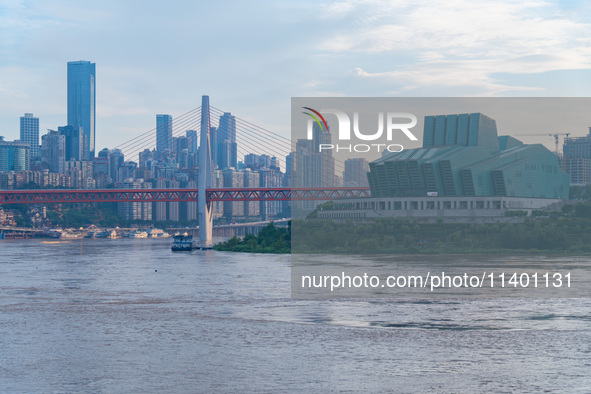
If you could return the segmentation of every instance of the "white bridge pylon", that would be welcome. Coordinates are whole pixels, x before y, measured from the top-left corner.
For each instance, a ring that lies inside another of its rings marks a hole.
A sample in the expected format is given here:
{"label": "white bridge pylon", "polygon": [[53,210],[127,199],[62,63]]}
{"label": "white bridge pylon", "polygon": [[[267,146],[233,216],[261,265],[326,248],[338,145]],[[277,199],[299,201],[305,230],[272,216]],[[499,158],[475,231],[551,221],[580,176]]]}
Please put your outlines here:
{"label": "white bridge pylon", "polygon": [[212,239],[213,218],[212,213],[212,202],[206,200],[206,192],[212,185],[212,167],[210,146],[210,119],[209,96],[203,94],[202,98],[201,115],[199,158],[198,200],[199,237],[202,248],[211,248],[213,244]]}

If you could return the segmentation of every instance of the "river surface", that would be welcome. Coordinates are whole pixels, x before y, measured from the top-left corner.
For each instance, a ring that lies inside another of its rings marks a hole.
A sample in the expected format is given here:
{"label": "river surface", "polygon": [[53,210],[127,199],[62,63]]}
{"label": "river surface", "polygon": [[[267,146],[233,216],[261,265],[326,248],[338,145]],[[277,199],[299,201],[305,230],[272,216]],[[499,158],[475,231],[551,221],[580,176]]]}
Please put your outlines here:
{"label": "river surface", "polygon": [[470,300],[418,299],[376,299],[293,300],[290,293],[290,256],[198,251],[190,253],[171,253],[171,239],[86,239],[59,242],[36,240],[0,241],[0,393],[41,392],[163,392],[417,392],[591,392],[591,300],[587,298],[569,299],[474,299]]}

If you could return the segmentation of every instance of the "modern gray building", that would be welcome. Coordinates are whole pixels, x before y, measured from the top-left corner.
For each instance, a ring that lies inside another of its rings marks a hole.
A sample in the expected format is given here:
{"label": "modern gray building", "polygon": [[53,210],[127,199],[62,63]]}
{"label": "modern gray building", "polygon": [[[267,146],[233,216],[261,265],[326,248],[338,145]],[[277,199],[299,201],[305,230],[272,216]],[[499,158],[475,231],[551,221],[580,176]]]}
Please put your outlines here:
{"label": "modern gray building", "polygon": [[556,155],[540,144],[527,145],[516,139],[509,136],[498,136],[495,120],[480,113],[425,116],[423,148],[405,150],[399,153],[389,153],[371,163],[368,178],[372,197],[412,197],[435,196],[444,197],[467,196],[500,196],[557,199],[568,198],[569,188],[569,176],[560,168]]}
{"label": "modern gray building", "polygon": [[83,150],[85,152],[86,160],[90,160],[95,157],[95,110],[96,106],[95,75],[95,64],[88,61],[73,61],[68,63],[67,73],[68,85],[67,109],[68,125],[75,129],[82,128],[85,135]]}
{"label": "modern gray building", "polygon": [[62,174],[65,172],[66,148],[66,137],[58,131],[53,130],[49,130],[47,134],[42,137],[41,157],[43,162],[47,167],[51,173],[57,173]]}
{"label": "modern gray building", "polygon": [[31,159],[40,158],[39,131],[39,117],[34,117],[32,113],[25,113],[23,117],[20,117],[20,140],[23,142],[29,143],[30,147],[30,155]]}
{"label": "modern gray building", "polygon": [[527,145],[509,136],[498,136],[495,120],[480,113],[425,116],[423,147],[385,155],[369,164],[368,178],[372,198],[345,199],[337,200],[332,208],[319,211],[318,218],[344,220],[386,217],[401,217],[415,220],[459,222],[510,221],[515,219],[505,214],[512,210],[531,212],[539,209],[558,210],[569,192],[568,175],[560,168],[556,155],[540,144]]}

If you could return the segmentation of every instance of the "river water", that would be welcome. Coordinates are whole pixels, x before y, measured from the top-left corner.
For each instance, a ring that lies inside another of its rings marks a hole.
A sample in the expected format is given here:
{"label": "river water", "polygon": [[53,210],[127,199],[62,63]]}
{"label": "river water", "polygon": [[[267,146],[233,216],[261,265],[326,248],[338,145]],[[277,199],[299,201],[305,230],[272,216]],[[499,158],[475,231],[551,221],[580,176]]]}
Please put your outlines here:
{"label": "river water", "polygon": [[236,254],[212,251],[170,252],[171,239],[80,240],[57,242],[37,240],[0,241],[0,392],[327,392],[331,391],[408,392],[505,392],[512,391],[591,392],[591,299],[487,299],[457,300],[429,299],[415,300],[379,299],[293,300],[290,296],[290,256],[283,255]]}

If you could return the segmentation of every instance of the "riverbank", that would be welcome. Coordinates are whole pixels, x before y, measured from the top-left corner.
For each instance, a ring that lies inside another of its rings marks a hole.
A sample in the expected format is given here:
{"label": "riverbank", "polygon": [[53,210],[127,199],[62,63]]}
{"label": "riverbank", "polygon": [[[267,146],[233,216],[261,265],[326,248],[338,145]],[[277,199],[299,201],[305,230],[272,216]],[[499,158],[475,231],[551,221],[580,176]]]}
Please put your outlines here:
{"label": "riverbank", "polygon": [[248,235],[243,238],[234,237],[225,242],[214,245],[214,250],[253,253],[318,253],[341,254],[419,254],[466,255],[471,254],[492,255],[513,254],[528,255],[545,254],[550,255],[591,254],[591,219],[571,217],[558,218],[527,218],[524,223],[471,224],[463,223],[419,223],[404,219],[392,218],[377,219],[373,221],[336,223],[330,220],[293,220],[287,229],[278,228],[272,223],[261,231],[258,236]]}
{"label": "riverbank", "polygon": [[257,235],[247,234],[244,238],[239,238],[235,236],[225,242],[221,242],[213,246],[213,250],[224,251],[254,253],[273,253],[282,254],[291,253],[291,220],[286,228],[278,227],[272,222],[265,226]]}

